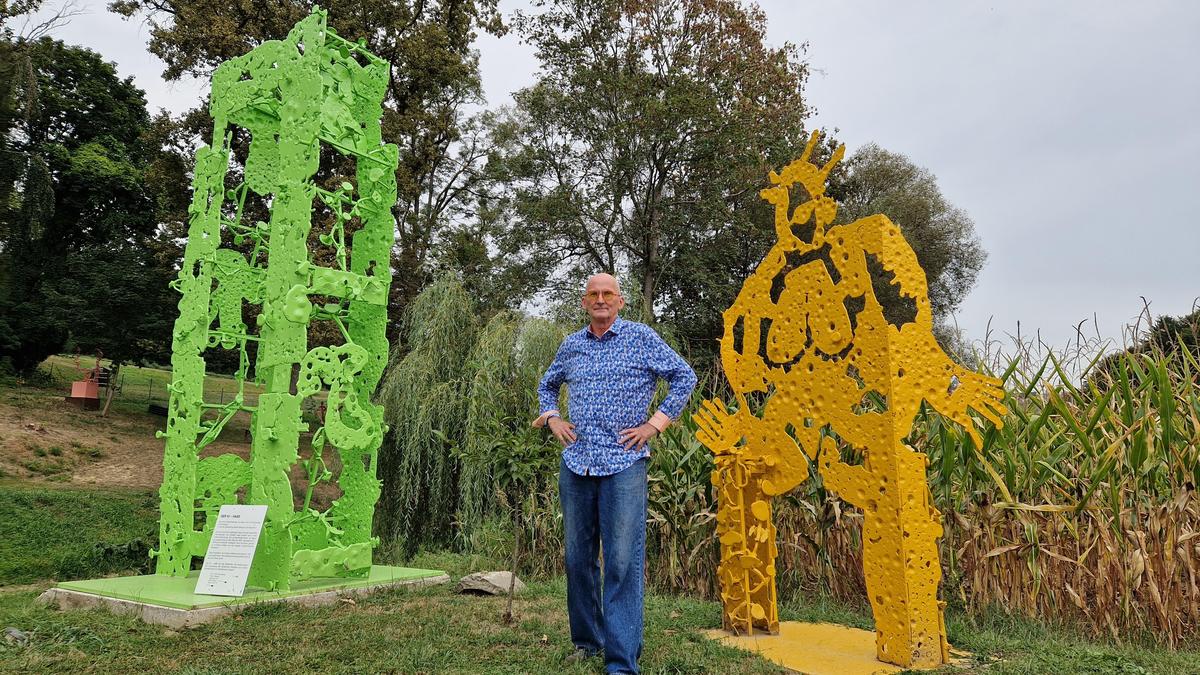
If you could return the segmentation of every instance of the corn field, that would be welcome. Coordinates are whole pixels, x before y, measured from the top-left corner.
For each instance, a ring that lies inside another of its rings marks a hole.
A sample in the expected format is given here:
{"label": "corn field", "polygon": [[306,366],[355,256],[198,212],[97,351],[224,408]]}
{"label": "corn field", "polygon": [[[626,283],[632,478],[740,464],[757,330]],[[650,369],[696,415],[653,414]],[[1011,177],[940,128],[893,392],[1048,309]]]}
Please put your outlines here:
{"label": "corn field", "polygon": [[[1070,374],[1058,355],[1050,353],[1032,362],[1026,352],[995,371],[1006,383],[1008,413],[1003,429],[986,428],[983,450],[978,452],[962,430],[926,408],[916,420],[909,443],[929,455],[929,487],[947,532],[941,542],[944,598],[969,611],[992,609],[1044,619],[1050,617],[1117,637],[1149,634],[1171,645],[1195,635],[1200,624],[1200,504],[1195,487],[1200,481],[1200,373],[1194,353],[1182,348],[1171,355],[1158,351],[1127,353],[1083,363],[1079,377]],[[714,594],[718,551],[711,534],[715,506],[706,484],[712,465],[687,419],[660,437],[651,478],[651,581],[661,589]],[[780,598],[817,591],[866,605],[861,554],[861,513],[825,490],[814,470],[811,479],[775,502],[780,554],[778,559]]]}
{"label": "corn field", "polygon": [[[1194,335],[1105,356],[1084,357],[1020,347],[1014,355],[983,355],[979,366],[1005,381],[1007,414],[1001,430],[979,422],[984,448],[976,449],[963,429],[922,408],[908,443],[929,456],[929,489],[946,527],[941,544],[944,600],[969,612],[994,610],[1074,624],[1114,638],[1147,634],[1170,645],[1197,636],[1200,621],[1200,417],[1200,371]],[[551,439],[528,428],[537,406],[533,389],[563,333],[544,320],[501,314],[478,328],[447,321],[433,312],[423,345],[444,345],[444,356],[428,352],[394,363],[383,390],[400,407],[388,412],[393,431],[384,450],[394,470],[392,495],[412,500],[435,485],[450,492],[434,502],[441,513],[422,512],[422,520],[440,522],[440,537],[400,543],[399,550],[442,544],[507,560],[518,542],[520,572],[539,575],[562,572],[562,538],[555,479],[558,450]],[[699,386],[687,413],[654,441],[649,469],[648,582],[655,590],[715,598],[719,545],[713,535],[716,507],[709,482],[714,462],[695,436],[690,414],[704,398],[723,393],[719,376]],[[778,585],[781,599],[820,592],[866,606],[861,554],[861,513],[825,489],[814,468],[808,481],[773,504],[779,540]],[[430,429],[423,441],[394,431],[416,421]],[[436,415],[434,408],[455,410],[456,416]]]}

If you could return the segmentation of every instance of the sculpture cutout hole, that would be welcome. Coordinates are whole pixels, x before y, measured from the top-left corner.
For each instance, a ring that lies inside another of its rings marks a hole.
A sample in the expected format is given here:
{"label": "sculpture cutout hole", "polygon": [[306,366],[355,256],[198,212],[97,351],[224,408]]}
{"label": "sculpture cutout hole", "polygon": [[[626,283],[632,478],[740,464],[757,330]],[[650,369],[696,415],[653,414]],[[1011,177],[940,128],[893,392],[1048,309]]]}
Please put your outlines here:
{"label": "sculpture cutout hole", "polygon": [[773,323],[773,319],[766,317],[760,318],[759,333],[759,343],[757,347],[757,354],[762,360],[770,366],[777,366],[768,356],[768,344],[770,333]]}
{"label": "sculpture cutout hole", "polygon": [[763,390],[747,392],[746,395],[747,404],[752,414],[756,416],[761,416],[767,403],[775,393],[776,389],[774,384],[770,384]]}
{"label": "sculpture cutout hole", "polygon": [[865,309],[866,301],[866,294],[857,296],[848,296],[842,301],[848,317],[852,334],[857,329],[858,323],[858,315]]}
{"label": "sculpture cutout hole", "polygon": [[361,67],[366,67],[370,65],[371,61],[366,55],[359,51],[357,50],[351,52],[351,59]]}
{"label": "sculpture cutout hole", "polygon": [[887,396],[876,390],[872,389],[865,392],[854,409],[855,414],[874,413],[883,413],[888,411],[888,405]]}
{"label": "sculpture cutout hole", "polygon": [[807,244],[811,244],[815,240],[816,224],[815,219],[811,219],[803,223],[793,224],[790,229],[794,236],[801,241]]}
{"label": "sculpture cutout hole", "polygon": [[916,321],[917,313],[916,298],[906,294],[897,280],[895,272],[887,270],[882,262],[873,254],[868,254],[866,258],[868,271],[871,277],[872,290],[876,299],[881,306],[885,320],[891,325],[897,328]]}
{"label": "sculpture cutout hole", "polygon": [[795,445],[795,451],[800,453],[803,456],[810,459],[809,463],[811,464],[811,458],[815,456],[816,448],[806,448],[801,441],[795,426],[789,422],[785,428],[785,432]]}
{"label": "sculpture cutout hole", "polygon": [[865,452],[861,449],[854,447],[837,433],[830,425],[826,425],[821,431],[821,453],[829,452],[835,454],[844,464],[852,466],[861,465],[865,459]]}
{"label": "sculpture cutout hole", "polygon": [[858,389],[862,390],[866,388],[866,384],[862,377],[859,368],[853,364],[846,365],[845,376],[854,382]]}
{"label": "sculpture cutout hole", "polygon": [[[812,200],[812,195],[801,181],[795,181],[788,187],[789,197],[789,205],[793,205],[797,208]],[[796,214],[794,209],[788,215],[795,225]],[[813,222],[815,219],[811,217],[803,222]],[[811,238],[805,241],[811,242]]]}

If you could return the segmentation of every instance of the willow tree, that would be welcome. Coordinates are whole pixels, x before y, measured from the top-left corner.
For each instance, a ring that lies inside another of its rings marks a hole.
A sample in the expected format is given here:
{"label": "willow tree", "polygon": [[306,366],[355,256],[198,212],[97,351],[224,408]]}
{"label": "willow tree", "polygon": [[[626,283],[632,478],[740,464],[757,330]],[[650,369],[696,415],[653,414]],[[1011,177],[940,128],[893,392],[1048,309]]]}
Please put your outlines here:
{"label": "willow tree", "polygon": [[380,477],[384,483],[377,521],[377,532],[405,558],[423,545],[446,546],[459,534],[468,535],[505,505],[518,504],[531,494],[543,494],[552,489],[560,450],[553,438],[530,427],[539,407],[535,388],[561,342],[563,331],[549,321],[512,312],[499,312],[484,324],[474,302],[456,276],[441,277],[413,300],[401,324],[408,351],[395,351],[378,393],[390,429],[380,454]]}
{"label": "willow tree", "polygon": [[497,507],[519,505],[532,499],[535,503],[525,510],[534,511],[541,507],[557,508],[557,504],[545,503],[544,497],[555,489],[561,448],[551,434],[532,428],[530,423],[539,410],[537,387],[564,336],[564,331],[550,321],[513,312],[500,312],[488,322],[472,350],[469,363],[470,377],[467,404],[466,433],[458,455],[462,463],[459,497],[458,520],[465,536],[496,512]]}
{"label": "willow tree", "polygon": [[400,327],[408,352],[393,349],[392,359],[380,385],[377,401],[384,406],[389,431],[380,450],[378,476],[384,485],[377,511],[376,531],[389,546],[395,546],[403,557],[409,557],[421,543],[446,543],[450,539],[453,515],[458,501],[458,468],[452,450],[464,441],[469,385],[468,359],[476,339],[478,327],[474,304],[457,280],[446,276],[429,286],[409,304]]}

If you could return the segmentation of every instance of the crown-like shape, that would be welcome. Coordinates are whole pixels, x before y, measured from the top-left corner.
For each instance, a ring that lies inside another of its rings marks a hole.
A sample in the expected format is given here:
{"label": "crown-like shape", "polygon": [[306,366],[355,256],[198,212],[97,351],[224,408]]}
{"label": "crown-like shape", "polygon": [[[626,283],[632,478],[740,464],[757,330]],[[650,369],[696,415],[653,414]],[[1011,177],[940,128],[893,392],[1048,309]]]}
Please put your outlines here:
{"label": "crown-like shape", "polygon": [[820,137],[820,130],[814,130],[811,135],[803,153],[800,158],[793,161],[780,172],[770,172],[769,177],[772,184],[787,188],[798,182],[804,186],[811,199],[816,199],[824,195],[827,179],[834,166],[845,156],[845,145],[839,145],[833,153],[830,159],[824,166],[819,168],[809,161],[813,151]]}

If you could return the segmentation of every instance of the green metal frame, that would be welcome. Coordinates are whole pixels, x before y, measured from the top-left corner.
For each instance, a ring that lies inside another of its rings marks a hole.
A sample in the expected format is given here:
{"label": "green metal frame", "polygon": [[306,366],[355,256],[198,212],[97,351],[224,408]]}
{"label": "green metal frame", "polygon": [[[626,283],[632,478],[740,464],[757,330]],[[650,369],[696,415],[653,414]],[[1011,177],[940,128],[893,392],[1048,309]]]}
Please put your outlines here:
{"label": "green metal frame", "polygon": [[[397,147],[381,143],[381,106],[389,76],[389,64],[334,33],[319,8],[295,26],[285,40],[266,42],[246,55],[221,64],[213,75],[210,111],[214,121],[213,144],[197,150],[187,246],[175,288],[182,294],[173,336],[173,368],[161,498],[160,547],[155,553],[157,575],[187,576],[193,557],[205,555],[220,506],[240,501],[269,507],[248,584],[278,590],[304,578],[367,576],[376,539],[371,536],[372,515],[381,490],[376,474],[377,455],[384,431],[382,408],[369,402],[385,366],[388,350],[385,330],[396,191]],[[205,350],[213,347],[239,351],[238,395],[227,405],[204,402]],[[327,391],[326,414],[313,433],[311,457],[303,461],[310,483],[301,507],[297,510],[288,473],[299,460],[302,400]],[[235,455],[199,456],[239,411],[251,412],[251,458],[248,462]],[[314,184],[322,144],[356,160],[356,180],[330,192]],[[308,244],[314,205],[331,208],[337,222],[319,241],[333,250],[334,267],[313,265]],[[333,478],[321,456],[328,445],[339,454],[342,468],[336,480],[343,494],[324,513],[311,508],[312,486]],[[231,125],[246,129],[252,137],[243,182],[229,191],[225,188],[231,153]],[[309,323],[331,321],[345,339],[341,345],[308,349]],[[243,208],[251,191],[270,200],[270,223],[243,223]],[[244,396],[249,363],[246,345],[258,342],[255,379],[265,390],[252,407]],[[255,333],[243,324],[243,304],[261,305]],[[346,244],[346,231],[352,222],[359,226]],[[226,242],[250,251],[220,247]]]}

